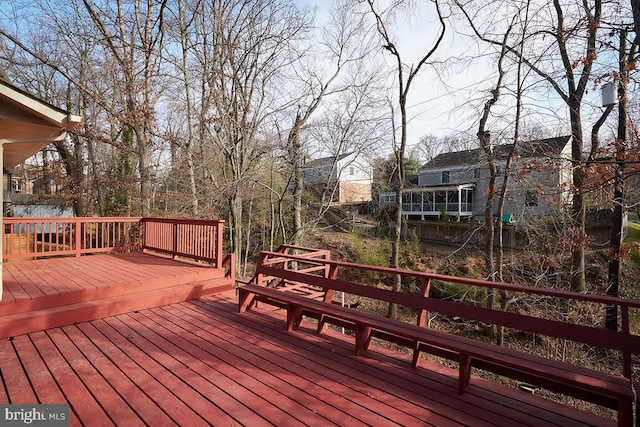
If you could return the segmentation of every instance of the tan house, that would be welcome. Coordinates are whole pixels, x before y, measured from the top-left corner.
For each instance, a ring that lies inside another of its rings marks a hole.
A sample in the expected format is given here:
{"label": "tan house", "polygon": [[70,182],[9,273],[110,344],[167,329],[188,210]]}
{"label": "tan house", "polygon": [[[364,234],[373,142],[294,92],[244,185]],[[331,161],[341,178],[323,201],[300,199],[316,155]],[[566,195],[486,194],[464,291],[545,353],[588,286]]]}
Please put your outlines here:
{"label": "tan house", "polygon": [[352,152],[313,160],[303,165],[304,182],[307,190],[319,196],[323,194],[333,204],[357,204],[371,201],[372,181],[371,167],[362,160],[358,153]]}

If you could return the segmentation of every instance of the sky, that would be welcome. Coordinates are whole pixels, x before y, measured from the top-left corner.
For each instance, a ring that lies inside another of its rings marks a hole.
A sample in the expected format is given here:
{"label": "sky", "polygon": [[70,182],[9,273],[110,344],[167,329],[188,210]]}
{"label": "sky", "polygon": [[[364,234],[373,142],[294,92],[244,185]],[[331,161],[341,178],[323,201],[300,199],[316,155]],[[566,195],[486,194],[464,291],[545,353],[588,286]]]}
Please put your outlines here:
{"label": "sky", "polygon": [[[470,40],[455,32],[449,23],[444,39],[434,57],[438,61],[448,61],[446,66],[439,67],[438,71],[432,66],[425,66],[413,82],[408,99],[408,143],[409,149],[418,145],[422,137],[429,134],[442,137],[451,136],[474,140],[480,108],[494,82],[487,76],[493,73],[493,59],[464,59],[476,55],[482,47],[472,45]],[[431,1],[416,1],[417,7],[412,14],[404,17],[391,29],[395,44],[407,65],[416,64],[420,57],[432,47],[439,25]],[[555,133],[566,133],[556,131],[567,123],[566,106],[554,99],[554,94],[550,92],[537,92],[531,104],[541,110],[554,110],[558,115],[557,119],[547,116],[541,123]],[[295,0],[301,8],[307,7],[316,10],[319,25],[328,19],[328,12],[334,0]],[[600,97],[598,91],[587,94],[587,101],[598,106]],[[386,59],[391,66],[391,56],[380,48],[380,57]],[[4,0],[0,0],[0,12],[7,4]]]}
{"label": "sky", "polygon": [[[470,77],[477,74],[478,68],[474,71],[457,76],[455,86],[448,88],[444,88],[437,73],[429,66],[422,68],[418,76],[413,82],[408,97],[409,131],[408,142],[410,146],[417,144],[422,136],[428,134],[449,135],[458,131],[464,119],[463,114],[455,109],[455,104],[465,97],[465,88],[479,84]],[[431,49],[436,38],[440,25],[432,8],[419,8],[414,15],[404,17],[393,29],[392,37],[406,65],[415,65],[427,51]],[[445,33],[445,37],[435,56],[439,60],[443,58],[441,52],[451,55],[462,55],[466,46],[453,38],[452,33]],[[316,8],[319,22],[327,18],[329,8],[332,2],[327,0],[299,0],[301,5]],[[381,57],[385,58],[390,66],[393,66],[391,55],[382,53]],[[453,70],[449,72],[457,74],[462,72]]]}
{"label": "sky", "polygon": [[[418,145],[421,137],[428,134],[439,136],[457,136],[463,139],[474,139],[481,108],[495,82],[489,75],[494,74],[495,58],[466,60],[488,47],[475,45],[468,39],[456,32],[449,26],[442,43],[434,57],[438,61],[451,61],[447,66],[436,72],[433,66],[424,67],[412,84],[408,99],[409,124],[408,129],[408,148]],[[418,7],[415,13],[399,22],[393,30],[395,45],[403,57],[406,65],[415,64],[424,53],[433,46],[435,31],[440,27],[430,2],[417,2]],[[568,134],[568,119],[567,108],[552,90],[547,87],[532,93],[529,102],[531,110],[526,117],[530,124],[538,124],[545,127],[554,134]],[[585,134],[594,120],[590,118],[590,114],[600,115],[600,91],[596,90],[586,94],[585,103],[593,105],[590,113],[585,114]],[[319,20],[326,19],[328,10],[332,2],[327,0],[299,0],[299,3],[317,9]],[[537,117],[535,111],[544,111],[546,115]]]}

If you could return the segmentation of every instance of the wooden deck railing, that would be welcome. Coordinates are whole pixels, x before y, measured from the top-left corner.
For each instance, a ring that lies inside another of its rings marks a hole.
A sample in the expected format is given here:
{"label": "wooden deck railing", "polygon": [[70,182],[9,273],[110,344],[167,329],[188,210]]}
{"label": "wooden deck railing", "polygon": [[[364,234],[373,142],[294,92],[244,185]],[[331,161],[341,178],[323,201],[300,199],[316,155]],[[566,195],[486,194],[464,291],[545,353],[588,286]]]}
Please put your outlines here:
{"label": "wooden deck railing", "polygon": [[71,255],[78,256],[94,253],[141,250],[142,246],[142,230],[140,226],[141,218],[118,218],[114,217],[88,218],[39,218],[11,217],[3,219],[4,229],[3,252],[3,259],[19,259]]}
{"label": "wooden deck railing", "polygon": [[177,257],[184,257],[214,263],[221,262],[223,250],[222,246],[224,221],[215,220],[199,220],[156,218],[143,218],[144,240],[143,249],[165,253]]}
{"label": "wooden deck railing", "polygon": [[[604,348],[611,337],[628,342],[627,349],[622,352],[620,363],[623,375],[628,378],[632,378],[632,356],[640,356],[640,330],[637,320],[640,316],[640,300],[612,297],[475,279],[401,269],[365,265],[315,257],[311,251],[298,255],[286,253],[292,249],[261,252],[253,282],[257,284],[265,284],[273,279],[272,272],[274,268],[285,270],[277,276],[292,281],[316,285],[320,288],[336,281],[347,283],[352,276],[368,276],[375,286],[391,282],[393,276],[400,275],[404,284],[413,284],[415,293],[426,297],[425,309],[420,312],[419,324],[428,323],[428,310],[523,331],[535,330],[535,334],[551,336],[577,343],[587,343],[596,347],[601,343]],[[488,288],[508,293],[510,304],[507,310],[483,308],[473,297],[485,296]],[[606,307],[616,306],[621,322],[617,331],[604,330],[601,323]],[[436,286],[441,298],[429,298]],[[558,316],[557,322],[550,322],[552,313]],[[301,279],[300,272],[307,279]]]}
{"label": "wooden deck railing", "polygon": [[3,260],[19,260],[58,256],[80,256],[85,254],[136,251],[144,250],[211,263],[217,268],[223,268],[223,221],[215,220],[191,220],[156,218],[118,217],[43,218],[9,217],[3,219],[4,228],[3,245]]}

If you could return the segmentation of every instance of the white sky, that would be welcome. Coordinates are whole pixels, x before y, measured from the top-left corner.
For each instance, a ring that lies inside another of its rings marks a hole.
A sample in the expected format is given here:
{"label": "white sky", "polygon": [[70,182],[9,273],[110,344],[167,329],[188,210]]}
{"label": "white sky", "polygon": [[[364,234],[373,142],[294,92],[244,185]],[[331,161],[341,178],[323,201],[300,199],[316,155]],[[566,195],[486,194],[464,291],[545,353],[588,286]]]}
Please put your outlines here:
{"label": "white sky", "polygon": [[[408,101],[408,112],[410,117],[408,141],[409,147],[418,144],[420,138],[428,133],[440,136],[458,136],[462,133],[473,139],[476,131],[480,110],[489,89],[495,84],[494,80],[485,77],[494,71],[492,61],[476,59],[464,62],[463,57],[476,55],[478,47],[471,47],[464,37],[455,33],[449,25],[444,39],[434,58],[468,64],[465,71],[458,65],[448,65],[444,73],[437,74],[432,67],[424,67],[412,85]],[[399,23],[394,30],[397,38],[395,44],[407,65],[414,64],[431,48],[435,39],[434,33],[439,27],[431,2],[416,2],[419,15],[412,16]],[[545,111],[545,116],[534,118],[534,114],[528,115],[529,125],[536,123],[547,128],[554,133],[568,134],[568,122],[567,107],[557,99],[555,92],[546,89],[532,94],[536,98],[531,100],[531,111]],[[307,5],[312,8],[317,7],[319,17],[325,16],[332,2],[328,0],[298,0],[301,5]],[[593,91],[585,96],[585,103],[594,105],[596,115],[600,110],[600,91]],[[585,112],[584,119],[585,135],[588,135],[591,123],[590,113]],[[445,79],[447,87],[440,81]],[[552,117],[549,112],[557,116]]]}

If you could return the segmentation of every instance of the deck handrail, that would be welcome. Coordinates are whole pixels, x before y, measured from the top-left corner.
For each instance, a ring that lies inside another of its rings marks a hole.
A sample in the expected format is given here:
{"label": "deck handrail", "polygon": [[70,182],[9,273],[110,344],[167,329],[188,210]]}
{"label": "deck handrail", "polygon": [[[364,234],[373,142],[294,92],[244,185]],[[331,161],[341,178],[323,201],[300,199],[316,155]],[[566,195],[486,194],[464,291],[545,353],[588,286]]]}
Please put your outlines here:
{"label": "deck handrail", "polygon": [[47,257],[72,255],[78,257],[85,254],[113,252],[136,251],[142,249],[142,237],[140,225],[141,217],[8,217],[3,219],[3,260]]}
{"label": "deck handrail", "polygon": [[[524,326],[513,320],[513,313],[450,301],[429,298],[431,285],[434,281],[465,285],[487,289],[499,289],[507,292],[535,295],[552,300],[607,306],[616,306],[620,308],[621,323],[618,331],[608,331],[601,327],[575,327],[564,329],[558,326],[552,335],[558,337],[597,346],[603,338],[608,339],[612,336],[620,338],[620,350],[622,350],[622,363],[623,375],[630,379],[632,372],[632,355],[640,356],[640,336],[630,330],[630,316],[637,313],[640,308],[640,300],[581,293],[530,286],[468,278],[396,268],[374,266],[327,259],[310,258],[303,255],[284,254],[280,252],[261,251],[253,282],[259,284],[275,276],[320,287],[325,287],[348,292],[349,286],[358,284],[338,279],[338,270],[352,269],[379,273],[377,279],[382,274],[414,278],[420,285],[420,294],[426,298],[420,308],[423,321],[427,311],[449,312],[461,317],[467,315],[472,319],[483,321],[488,324],[495,324],[522,330],[529,330]],[[532,330],[543,335],[550,330],[545,319],[538,319],[530,315],[520,315],[517,320],[525,319]],[[301,268],[294,271],[288,266],[292,262],[297,262]],[[391,291],[379,289],[380,294]],[[456,307],[455,311],[450,309],[453,303]],[[276,268],[282,271],[275,275]],[[573,323],[566,318],[565,323]]]}
{"label": "deck handrail", "polygon": [[3,260],[20,260],[59,256],[74,256],[79,257],[86,254],[137,251],[149,251],[211,263],[217,268],[223,268],[223,234],[224,220],[203,220],[138,217],[7,217],[3,219]]}
{"label": "deck handrail", "polygon": [[224,220],[179,219],[146,217],[142,219],[144,240],[143,250],[157,251],[177,257],[184,257],[196,260],[209,262],[215,264],[217,268],[221,268],[223,259],[223,238]]}
{"label": "deck handrail", "polygon": [[284,254],[280,252],[262,251],[261,255],[265,257],[260,263],[264,265],[287,261],[298,261],[307,264],[327,265],[335,267],[350,268],[390,274],[399,274],[405,276],[412,276],[416,278],[463,284],[510,291],[572,299],[604,304],[617,304],[632,308],[640,308],[640,300],[636,299],[617,298],[608,296],[582,293],[530,286],[521,285],[504,282],[497,282],[456,276],[452,276],[436,273],[423,272],[405,269],[360,264],[336,260],[313,258],[302,255]]}

